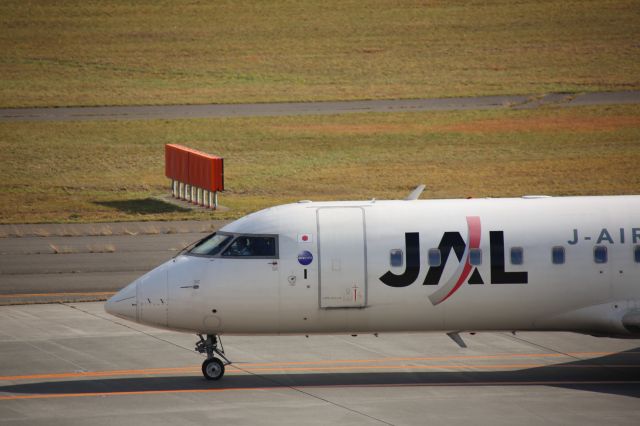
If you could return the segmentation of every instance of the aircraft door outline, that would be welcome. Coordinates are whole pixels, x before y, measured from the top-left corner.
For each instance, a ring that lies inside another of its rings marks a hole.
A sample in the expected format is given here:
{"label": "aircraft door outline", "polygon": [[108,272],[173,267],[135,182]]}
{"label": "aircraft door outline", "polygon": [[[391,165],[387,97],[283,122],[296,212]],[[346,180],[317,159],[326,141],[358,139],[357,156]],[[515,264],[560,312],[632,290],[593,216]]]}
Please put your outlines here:
{"label": "aircraft door outline", "polygon": [[362,207],[329,207],[317,209],[316,216],[318,231],[318,301],[320,309],[343,308],[361,308],[366,307],[368,302],[367,251],[365,211]]}

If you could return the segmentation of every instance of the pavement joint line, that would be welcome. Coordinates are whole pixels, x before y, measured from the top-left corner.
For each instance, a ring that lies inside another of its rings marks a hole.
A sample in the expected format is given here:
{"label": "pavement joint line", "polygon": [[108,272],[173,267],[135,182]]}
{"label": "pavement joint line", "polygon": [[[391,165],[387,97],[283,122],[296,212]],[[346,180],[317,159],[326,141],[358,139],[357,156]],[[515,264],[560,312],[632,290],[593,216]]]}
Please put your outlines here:
{"label": "pavement joint line", "polygon": [[150,333],[134,328],[130,326],[111,319],[112,318],[105,317],[89,312],[71,304],[62,302],[59,304],[62,305],[99,319],[104,320],[142,334],[146,336],[162,342],[167,343],[178,348],[185,350],[191,353],[195,352],[195,351],[178,344],[165,339],[163,339]]}
{"label": "pavement joint line", "polygon": [[504,333],[503,331],[502,335],[505,335],[510,338],[527,344],[534,347],[548,351],[556,353],[572,358],[576,360],[582,360],[581,358],[571,355],[562,351],[557,350],[525,339],[517,336],[515,333]]}
{"label": "pavement joint line", "polygon": [[[544,349],[549,351],[558,353],[568,357],[569,357],[582,362],[583,358],[551,348],[527,340],[523,338],[517,336],[514,334],[501,333],[505,334],[511,338],[519,341],[524,342],[532,346]],[[605,370],[611,370],[614,366],[606,364],[598,364],[598,360],[595,358],[595,366]]]}
{"label": "pavement joint line", "polygon": [[[559,353],[573,358],[577,360],[582,360],[584,359],[571,355],[570,355],[561,351],[556,350],[544,346],[513,335],[508,335],[514,339],[522,341],[527,343],[533,346],[545,349],[550,351]],[[596,361],[596,365],[604,369],[610,369],[614,366],[611,365],[605,364],[597,364],[597,359]]]}
{"label": "pavement joint line", "polygon": [[349,407],[311,393],[304,390],[299,386],[294,386],[285,384],[275,379],[261,375],[234,365],[234,368],[265,381],[273,383],[281,387],[285,387],[311,398],[319,400],[334,406],[353,413],[390,426],[394,426],[393,424]]}
{"label": "pavement joint line", "polygon": [[86,369],[76,363],[72,361],[57,355],[56,354],[45,349],[40,347],[28,340],[22,339],[23,340],[17,339],[14,335],[4,332],[4,334],[11,336],[14,340],[18,340],[26,345],[31,347],[36,350],[44,353],[65,363],[70,364],[78,370],[82,371],[86,371]]}

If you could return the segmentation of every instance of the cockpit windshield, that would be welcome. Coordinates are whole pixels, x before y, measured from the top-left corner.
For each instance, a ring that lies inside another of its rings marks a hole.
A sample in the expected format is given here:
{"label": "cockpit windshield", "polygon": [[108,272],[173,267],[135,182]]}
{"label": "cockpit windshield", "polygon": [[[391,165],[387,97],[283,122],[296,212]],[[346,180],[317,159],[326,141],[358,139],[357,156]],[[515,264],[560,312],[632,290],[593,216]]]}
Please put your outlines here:
{"label": "cockpit windshield", "polygon": [[248,257],[271,258],[277,256],[276,243],[276,238],[272,236],[251,236],[241,235],[236,238],[227,249],[223,252],[222,256],[227,257]]}
{"label": "cockpit windshield", "polygon": [[188,254],[200,256],[221,256],[225,258],[250,258],[265,259],[278,258],[278,240],[277,235],[234,234],[220,233],[215,233],[197,242],[192,248],[186,249]]}
{"label": "cockpit windshield", "polygon": [[229,235],[214,233],[208,237],[203,239],[194,246],[189,252],[191,254],[211,256],[215,256],[233,239],[233,235]]}

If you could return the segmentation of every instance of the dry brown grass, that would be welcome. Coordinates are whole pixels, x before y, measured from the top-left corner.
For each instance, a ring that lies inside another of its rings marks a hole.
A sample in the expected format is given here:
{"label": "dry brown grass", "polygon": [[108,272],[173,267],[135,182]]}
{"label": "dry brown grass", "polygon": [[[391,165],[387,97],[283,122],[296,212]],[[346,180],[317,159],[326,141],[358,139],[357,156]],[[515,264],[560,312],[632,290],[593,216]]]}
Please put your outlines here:
{"label": "dry brown grass", "polygon": [[432,1],[412,0],[363,2],[356,0],[297,0],[246,2],[219,0],[212,2],[175,1],[168,3],[146,0],[131,2],[108,2],[92,0],[4,0],[0,5],[0,106],[98,105],[208,103],[404,98],[640,89],[640,8],[635,0],[510,1],[472,2],[464,0]]}
{"label": "dry brown grass", "polygon": [[[640,160],[640,105],[518,110],[349,114],[334,116],[268,117],[161,121],[33,123],[0,123],[0,161],[3,165],[0,183],[0,216],[5,223],[34,222],[72,222],[235,218],[260,208],[301,199],[325,200],[338,199],[402,198],[419,183],[427,183],[426,198],[448,198],[472,196],[516,196],[529,193],[556,195],[626,194],[639,193],[640,179],[636,166]],[[226,192],[220,196],[221,204],[230,208],[229,212],[185,211],[154,201],[152,197],[169,192],[169,181],[164,177],[163,144],[178,143],[225,157]],[[150,225],[139,233],[150,234],[163,232],[156,225]],[[110,235],[96,226],[96,234]]]}

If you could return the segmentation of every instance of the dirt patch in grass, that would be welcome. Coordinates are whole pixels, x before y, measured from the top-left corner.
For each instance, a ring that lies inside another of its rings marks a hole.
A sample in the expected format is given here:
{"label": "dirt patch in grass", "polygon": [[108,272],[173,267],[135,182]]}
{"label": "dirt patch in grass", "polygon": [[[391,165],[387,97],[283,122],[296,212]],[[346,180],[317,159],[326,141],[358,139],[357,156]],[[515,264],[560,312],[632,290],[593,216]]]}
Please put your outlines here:
{"label": "dirt patch in grass", "polygon": [[280,126],[272,126],[271,129],[278,131],[301,133],[326,134],[347,134],[351,135],[366,134],[384,134],[405,133],[414,132],[418,130],[426,130],[425,126],[391,124],[342,124],[328,123],[326,124],[307,124]]}
{"label": "dirt patch in grass", "polygon": [[614,131],[629,128],[640,127],[640,116],[611,116],[595,117],[573,116],[541,117],[534,116],[530,117],[513,117],[507,118],[478,120],[435,128],[434,130],[438,130],[450,132],[473,133],[496,133],[519,132],[585,132]]}

